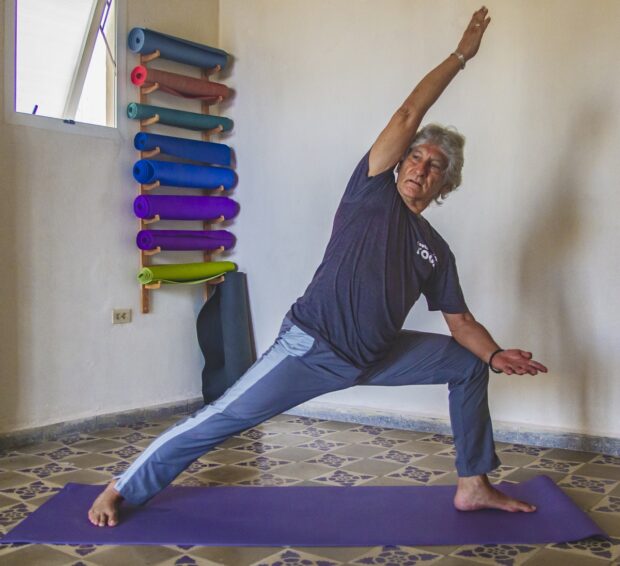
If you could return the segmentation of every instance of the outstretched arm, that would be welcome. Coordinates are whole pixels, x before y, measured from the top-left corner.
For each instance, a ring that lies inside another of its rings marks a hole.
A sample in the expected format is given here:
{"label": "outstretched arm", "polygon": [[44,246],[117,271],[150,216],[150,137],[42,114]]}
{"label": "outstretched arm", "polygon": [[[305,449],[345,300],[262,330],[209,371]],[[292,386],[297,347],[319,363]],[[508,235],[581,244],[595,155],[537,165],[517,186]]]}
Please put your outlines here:
{"label": "outstretched arm", "polygon": [[414,136],[425,114],[439,97],[467,60],[475,56],[479,48],[482,37],[490,21],[487,8],[483,7],[474,13],[467,27],[457,48],[457,52],[463,57],[463,63],[457,55],[452,54],[423,78],[396,112],[371,148],[369,159],[369,175],[373,176],[394,167],[402,157]]}
{"label": "outstretched arm", "polygon": [[[452,335],[458,343],[469,350],[481,359],[488,363],[492,354],[501,349],[493,339],[487,329],[475,319],[471,313],[455,314],[443,313]],[[539,372],[547,373],[547,367],[532,359],[532,353],[517,349],[502,350],[493,356],[491,368],[509,375],[515,373],[519,375],[528,374],[535,375]]]}

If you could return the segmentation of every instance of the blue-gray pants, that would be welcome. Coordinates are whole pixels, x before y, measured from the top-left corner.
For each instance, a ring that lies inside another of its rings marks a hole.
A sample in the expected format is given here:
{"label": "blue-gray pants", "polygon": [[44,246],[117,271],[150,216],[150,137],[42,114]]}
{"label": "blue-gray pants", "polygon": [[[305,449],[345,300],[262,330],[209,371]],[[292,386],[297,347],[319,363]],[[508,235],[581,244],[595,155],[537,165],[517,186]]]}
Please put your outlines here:
{"label": "blue-gray pants", "polygon": [[321,340],[315,339],[285,318],[279,335],[272,347],[231,387],[218,399],[171,427],[153,442],[117,480],[116,488],[127,501],[134,504],[143,503],[159,492],[195,460],[229,437],[322,394],[358,385],[448,384],[451,421],[457,453],[456,466],[459,476],[470,476],[486,473],[500,465],[495,453],[491,421],[487,401],[488,368],[484,363],[448,336],[420,332],[402,331],[388,356],[369,369],[359,369],[340,358]]}

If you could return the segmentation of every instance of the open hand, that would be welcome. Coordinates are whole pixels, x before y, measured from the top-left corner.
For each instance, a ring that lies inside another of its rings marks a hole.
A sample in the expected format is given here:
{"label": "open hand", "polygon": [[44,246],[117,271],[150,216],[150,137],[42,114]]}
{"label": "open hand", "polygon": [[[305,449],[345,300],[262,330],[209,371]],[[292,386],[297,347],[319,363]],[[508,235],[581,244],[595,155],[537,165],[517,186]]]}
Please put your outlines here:
{"label": "open hand", "polygon": [[532,359],[532,353],[517,349],[510,349],[498,353],[493,357],[491,367],[509,375],[516,374],[521,375],[526,374],[535,375],[539,372],[547,373],[547,367]]}
{"label": "open hand", "polygon": [[466,29],[458,46],[457,51],[463,55],[466,61],[473,58],[478,51],[483,35],[491,20],[491,18],[487,16],[488,12],[487,8],[483,6],[473,14],[471,20]]}

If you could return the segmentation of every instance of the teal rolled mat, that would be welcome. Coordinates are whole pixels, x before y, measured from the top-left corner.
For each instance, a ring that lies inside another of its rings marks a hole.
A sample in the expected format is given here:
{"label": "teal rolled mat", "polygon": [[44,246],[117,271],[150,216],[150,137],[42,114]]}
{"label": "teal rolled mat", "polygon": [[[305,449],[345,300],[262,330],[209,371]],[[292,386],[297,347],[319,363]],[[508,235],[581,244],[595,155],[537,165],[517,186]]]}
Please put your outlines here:
{"label": "teal rolled mat", "polygon": [[141,120],[151,118],[157,114],[159,117],[159,123],[193,130],[207,130],[215,128],[221,125],[224,131],[232,130],[233,126],[233,122],[230,118],[202,114],[143,104],[135,103],[128,103],[127,110],[127,114],[130,119]]}
{"label": "teal rolled mat", "polygon": [[142,268],[138,275],[138,281],[143,285],[155,283],[159,282],[167,284],[195,284],[202,283],[220,276],[227,272],[236,271],[237,267],[235,263],[226,261],[220,262],[210,262],[179,264],[156,265]]}

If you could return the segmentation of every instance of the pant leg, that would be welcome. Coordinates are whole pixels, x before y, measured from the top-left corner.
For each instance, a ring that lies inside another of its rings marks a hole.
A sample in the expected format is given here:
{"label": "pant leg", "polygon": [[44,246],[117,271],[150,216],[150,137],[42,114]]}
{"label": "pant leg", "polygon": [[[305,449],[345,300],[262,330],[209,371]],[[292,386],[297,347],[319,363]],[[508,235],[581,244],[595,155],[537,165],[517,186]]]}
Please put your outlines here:
{"label": "pant leg", "polygon": [[402,331],[387,357],[358,378],[358,385],[448,384],[450,415],[457,455],[456,462],[457,471],[460,477],[484,474],[499,466],[500,462],[495,452],[491,419],[488,406],[487,386],[488,382],[488,366],[449,336],[420,332]]}
{"label": "pant leg", "polygon": [[117,480],[116,488],[127,501],[134,504],[142,504],[159,492],[196,459],[231,436],[314,397],[352,385],[360,371],[340,360],[325,346],[285,319],[280,334],[273,345],[245,374],[218,399],[171,427],[155,440]]}

